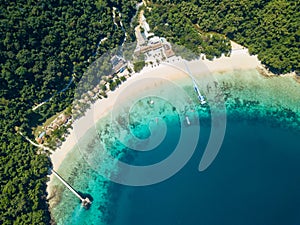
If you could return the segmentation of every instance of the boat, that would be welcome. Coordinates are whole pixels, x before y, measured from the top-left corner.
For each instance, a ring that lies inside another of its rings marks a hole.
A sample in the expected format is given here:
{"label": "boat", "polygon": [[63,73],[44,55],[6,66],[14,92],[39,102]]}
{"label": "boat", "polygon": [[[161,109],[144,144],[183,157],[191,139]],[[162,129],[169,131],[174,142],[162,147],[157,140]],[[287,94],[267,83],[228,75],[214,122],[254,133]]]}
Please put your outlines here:
{"label": "boat", "polygon": [[188,116],[184,117],[186,118],[186,121],[189,126],[191,124]]}

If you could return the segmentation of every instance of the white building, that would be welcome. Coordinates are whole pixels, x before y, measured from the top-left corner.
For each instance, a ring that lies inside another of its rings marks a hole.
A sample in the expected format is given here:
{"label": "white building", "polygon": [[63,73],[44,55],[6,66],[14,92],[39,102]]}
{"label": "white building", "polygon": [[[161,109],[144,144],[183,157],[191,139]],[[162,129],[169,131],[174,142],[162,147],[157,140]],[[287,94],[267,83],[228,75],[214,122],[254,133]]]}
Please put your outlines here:
{"label": "white building", "polygon": [[155,33],[150,33],[150,29],[151,30],[149,25],[146,21],[146,19],[143,14],[141,18],[142,24],[142,26],[144,30],[144,35],[145,33],[146,38],[148,38],[155,35],[153,34]]}

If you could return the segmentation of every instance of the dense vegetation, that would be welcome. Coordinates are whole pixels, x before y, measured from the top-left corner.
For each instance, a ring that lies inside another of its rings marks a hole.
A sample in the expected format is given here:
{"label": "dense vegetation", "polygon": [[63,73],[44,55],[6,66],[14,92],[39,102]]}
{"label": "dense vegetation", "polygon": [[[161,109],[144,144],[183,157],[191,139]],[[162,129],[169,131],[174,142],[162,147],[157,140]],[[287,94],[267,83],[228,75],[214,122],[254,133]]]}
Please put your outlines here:
{"label": "dense vegetation", "polygon": [[[187,35],[184,30],[186,26],[191,26],[191,24],[198,24],[200,29],[205,32],[214,31],[225,35],[228,37],[249,48],[250,53],[254,54],[258,54],[258,58],[272,71],[276,73],[284,73],[292,71],[300,71],[300,46],[299,42],[300,36],[300,30],[299,26],[300,20],[300,2],[293,0],[217,0],[213,1],[209,0],[193,0],[189,1],[173,0],[152,0],[150,5],[157,16],[153,15],[159,21],[158,26],[164,25],[164,29],[172,30],[172,34],[177,33],[179,39],[188,36],[194,43],[194,38],[191,37],[192,33]],[[167,28],[164,24],[172,23],[173,25],[180,24],[177,28]],[[152,23],[156,23],[153,19]],[[179,29],[183,29],[181,33]]]}
{"label": "dense vegetation", "polygon": [[139,62],[135,62],[134,65],[134,69],[136,72],[140,72],[144,67],[145,65],[145,61],[137,61]]}
{"label": "dense vegetation", "polygon": [[[221,35],[214,32],[203,32],[197,25],[193,24],[192,20],[184,13],[190,10],[186,7],[191,5],[180,4],[180,8],[178,5],[156,5],[150,10],[146,10],[146,17],[154,33],[160,36],[166,37],[168,41],[175,44],[179,46],[183,46],[192,51],[196,55],[200,55],[200,53],[204,53],[208,59],[212,59],[215,57],[220,57],[223,53],[227,56],[230,52],[231,48],[230,44],[229,39]],[[182,58],[185,56],[181,54]],[[178,50],[176,53],[178,54]]]}
{"label": "dense vegetation", "polygon": [[[1,89],[0,96],[1,120],[0,127],[1,135],[0,196],[1,200],[0,209],[0,224],[49,224],[50,217],[45,199],[45,185],[50,162],[45,154],[37,154],[37,149],[29,144],[17,131],[21,131],[32,139],[32,127],[42,124],[45,120],[68,106],[72,100],[74,87],[89,64],[99,55],[108,49],[118,45],[124,40],[124,33],[120,27],[114,24],[112,16],[112,8],[116,7],[118,11],[122,13],[122,21],[125,29],[130,31],[129,23],[135,12],[135,1],[119,0],[100,0],[90,1],[78,0],[74,1],[66,0],[14,0],[10,1],[1,1],[0,10],[0,69],[1,73],[0,80]],[[49,101],[33,112],[33,106],[46,100],[52,97]],[[107,40],[99,45],[99,41],[106,36]],[[70,83],[69,89],[59,92]]]}

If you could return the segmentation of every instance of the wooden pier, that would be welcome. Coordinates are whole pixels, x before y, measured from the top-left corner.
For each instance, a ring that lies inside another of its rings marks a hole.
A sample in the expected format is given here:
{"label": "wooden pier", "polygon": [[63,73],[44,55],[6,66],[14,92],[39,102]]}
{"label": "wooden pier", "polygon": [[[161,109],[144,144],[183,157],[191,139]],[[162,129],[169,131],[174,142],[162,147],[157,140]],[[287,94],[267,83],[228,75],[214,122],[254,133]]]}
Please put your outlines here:
{"label": "wooden pier", "polygon": [[194,87],[195,92],[197,93],[198,99],[199,99],[201,104],[205,104],[206,102],[204,97],[200,92],[200,90],[190,70],[189,69],[189,68],[186,63],[187,62],[184,62],[186,69],[186,70],[188,74],[192,80]]}
{"label": "wooden pier", "polygon": [[88,197],[84,198],[83,197],[79,195],[79,193],[66,182],[59,174],[52,169],[51,171],[72,193],[81,200],[82,206],[85,206],[83,207],[88,208],[92,203],[90,199]]}

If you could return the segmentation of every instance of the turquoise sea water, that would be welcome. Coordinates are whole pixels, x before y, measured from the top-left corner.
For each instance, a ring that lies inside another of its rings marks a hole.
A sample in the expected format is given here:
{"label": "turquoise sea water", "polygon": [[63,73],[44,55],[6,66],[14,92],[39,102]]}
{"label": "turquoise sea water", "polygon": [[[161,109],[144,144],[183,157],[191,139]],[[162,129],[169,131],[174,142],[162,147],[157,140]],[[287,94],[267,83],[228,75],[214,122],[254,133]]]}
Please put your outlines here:
{"label": "turquoise sea water", "polygon": [[[52,210],[53,217],[58,224],[158,225],[181,224],[187,225],[232,224],[300,224],[300,138],[300,85],[291,78],[267,78],[260,76],[255,70],[216,74],[217,83],[211,83],[202,89],[207,94],[220,91],[225,99],[227,122],[224,140],[219,153],[208,169],[200,172],[198,166],[212,130],[210,111],[214,109],[212,105],[199,106],[189,79],[179,81],[181,88],[191,96],[191,102],[186,102],[179,107],[160,97],[165,88],[157,88],[156,95],[147,98],[137,99],[128,116],[119,110],[120,115],[109,116],[103,119],[80,140],[80,144],[73,149],[63,163],[58,172],[80,192],[91,195],[93,203],[89,210],[82,208],[77,198],[56,180],[55,185],[60,201]],[[200,121],[199,139],[192,157],[178,173],[168,179],[153,185],[136,187],[119,184],[109,181],[110,175],[121,174],[125,178],[130,175],[130,171],[120,171],[117,163],[119,159],[127,163],[138,166],[155,164],[170,156],[177,145],[183,126],[188,127],[184,119],[186,115],[190,118],[191,126],[195,126],[198,117]],[[143,139],[166,129],[165,138],[151,151],[136,152],[127,146],[136,147],[134,136]],[[129,126],[126,125],[124,118],[128,118]],[[173,98],[177,99],[175,89]]]}

